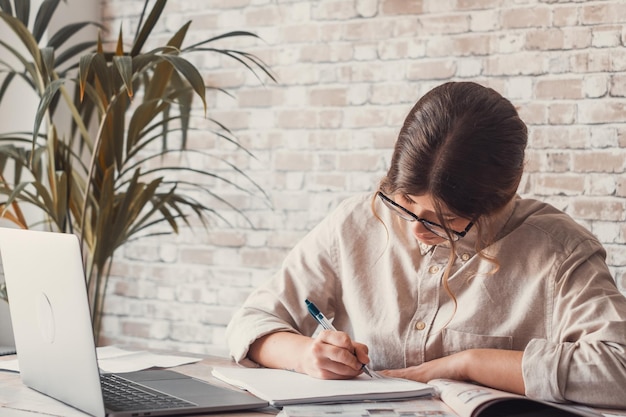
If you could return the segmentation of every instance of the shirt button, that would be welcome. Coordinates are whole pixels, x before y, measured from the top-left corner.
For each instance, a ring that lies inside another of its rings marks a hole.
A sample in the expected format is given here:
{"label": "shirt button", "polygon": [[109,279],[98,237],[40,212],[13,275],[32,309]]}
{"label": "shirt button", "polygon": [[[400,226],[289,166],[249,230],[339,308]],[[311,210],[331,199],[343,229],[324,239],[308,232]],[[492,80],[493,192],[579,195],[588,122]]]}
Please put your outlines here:
{"label": "shirt button", "polygon": [[463,253],[461,257],[462,260],[465,261],[469,260],[471,256],[467,253]]}
{"label": "shirt button", "polygon": [[434,265],[429,268],[429,273],[434,274],[438,272],[439,272],[440,268],[438,267],[440,266]]}
{"label": "shirt button", "polygon": [[426,325],[423,321],[420,321],[415,324],[415,329],[420,331],[425,329]]}

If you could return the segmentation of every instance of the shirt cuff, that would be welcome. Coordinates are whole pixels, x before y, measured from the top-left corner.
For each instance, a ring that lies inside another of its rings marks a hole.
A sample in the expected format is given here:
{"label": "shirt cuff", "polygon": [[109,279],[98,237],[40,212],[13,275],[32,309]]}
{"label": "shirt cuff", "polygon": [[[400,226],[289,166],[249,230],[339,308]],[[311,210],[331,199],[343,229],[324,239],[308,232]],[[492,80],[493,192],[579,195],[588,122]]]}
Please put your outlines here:
{"label": "shirt cuff", "polygon": [[526,397],[555,402],[567,402],[564,396],[565,386],[560,386],[567,380],[568,366],[573,349],[568,349],[570,344],[555,344],[543,339],[532,339],[526,347],[524,351],[522,362],[522,368]]}

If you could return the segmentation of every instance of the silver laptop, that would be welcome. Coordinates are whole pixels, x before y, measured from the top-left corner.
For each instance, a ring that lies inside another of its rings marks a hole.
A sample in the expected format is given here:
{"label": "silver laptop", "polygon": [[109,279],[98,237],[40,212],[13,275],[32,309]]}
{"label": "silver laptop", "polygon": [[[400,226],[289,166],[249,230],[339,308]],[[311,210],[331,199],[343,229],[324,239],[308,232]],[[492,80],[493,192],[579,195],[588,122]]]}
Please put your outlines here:
{"label": "silver laptop", "polygon": [[[100,374],[98,366],[86,290],[86,285],[81,253],[77,236],[69,234],[0,228],[0,252],[2,259],[21,377],[24,384],[38,391],[94,416],[150,416],[234,411],[266,407],[268,403],[245,392],[217,386],[168,370],[159,369],[117,374]],[[140,383],[140,389],[151,398],[169,393],[170,398],[153,406],[124,409],[121,403],[110,405],[104,400],[106,387],[112,384]],[[112,377],[116,381],[104,382]]]}

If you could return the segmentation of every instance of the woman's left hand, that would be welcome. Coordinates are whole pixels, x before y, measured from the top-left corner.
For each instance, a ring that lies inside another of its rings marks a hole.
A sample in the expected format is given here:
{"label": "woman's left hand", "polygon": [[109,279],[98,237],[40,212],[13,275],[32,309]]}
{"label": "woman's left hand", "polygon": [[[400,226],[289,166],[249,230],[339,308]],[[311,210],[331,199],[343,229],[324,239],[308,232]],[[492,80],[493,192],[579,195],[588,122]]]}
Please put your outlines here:
{"label": "woman's left hand", "polygon": [[491,387],[505,391],[521,394],[525,394],[525,386],[522,371],[522,364],[523,352],[497,349],[470,349],[407,368],[377,371],[382,375],[392,377],[404,378],[426,383],[430,380],[440,378],[459,380],[470,380]]}
{"label": "woman's left hand", "polygon": [[448,356],[440,358],[414,366],[406,368],[376,371],[384,376],[408,379],[426,383],[431,379],[442,378],[460,380],[466,380],[467,378],[464,372],[465,367],[464,363],[467,350]]}

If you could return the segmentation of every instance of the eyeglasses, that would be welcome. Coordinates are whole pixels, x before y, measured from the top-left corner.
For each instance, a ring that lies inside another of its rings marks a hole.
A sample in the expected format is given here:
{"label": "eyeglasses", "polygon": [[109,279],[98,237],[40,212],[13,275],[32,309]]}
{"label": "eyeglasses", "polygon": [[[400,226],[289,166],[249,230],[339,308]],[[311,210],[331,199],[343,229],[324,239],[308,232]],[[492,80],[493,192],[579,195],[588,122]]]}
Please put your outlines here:
{"label": "eyeglasses", "polygon": [[[407,209],[397,203],[379,191],[377,194],[385,205],[395,214],[404,220],[409,222],[418,221],[429,231],[438,236],[447,240],[450,239],[444,227],[438,224],[419,217]],[[472,228],[473,222],[470,221],[466,228],[460,232],[450,229],[452,241],[457,241],[466,235],[468,231]]]}

